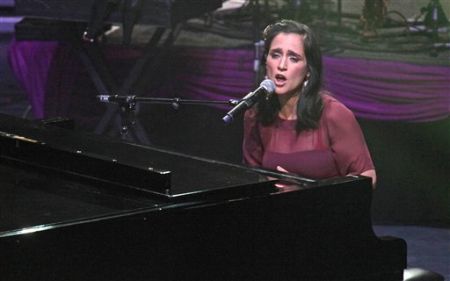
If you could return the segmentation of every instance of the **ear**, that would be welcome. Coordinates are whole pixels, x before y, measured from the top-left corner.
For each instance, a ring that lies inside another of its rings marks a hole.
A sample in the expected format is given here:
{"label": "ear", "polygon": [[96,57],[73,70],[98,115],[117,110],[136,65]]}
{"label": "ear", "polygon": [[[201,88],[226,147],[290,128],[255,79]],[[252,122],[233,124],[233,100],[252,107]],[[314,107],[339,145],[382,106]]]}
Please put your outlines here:
{"label": "ear", "polygon": [[310,72],[306,72],[308,73],[306,74],[304,79],[304,83],[309,81],[310,76]]}

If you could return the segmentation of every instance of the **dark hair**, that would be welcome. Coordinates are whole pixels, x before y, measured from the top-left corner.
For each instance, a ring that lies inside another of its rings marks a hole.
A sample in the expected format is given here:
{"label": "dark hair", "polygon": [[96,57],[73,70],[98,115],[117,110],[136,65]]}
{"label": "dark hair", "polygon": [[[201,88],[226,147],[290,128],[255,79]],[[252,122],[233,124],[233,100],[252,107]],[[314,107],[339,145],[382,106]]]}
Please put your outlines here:
{"label": "dark hair", "polygon": [[[263,32],[264,44],[264,53],[262,61],[264,65],[273,39],[280,33],[293,33],[303,36],[304,48],[309,76],[307,85],[302,90],[297,106],[297,122],[296,126],[297,132],[304,130],[317,128],[319,120],[321,116],[323,107],[323,102],[320,93],[322,81],[322,58],[319,44],[312,30],[307,26],[292,20],[281,20],[266,27]],[[258,103],[258,118],[264,126],[273,123],[280,109],[280,105],[277,96],[272,94],[269,98]]]}

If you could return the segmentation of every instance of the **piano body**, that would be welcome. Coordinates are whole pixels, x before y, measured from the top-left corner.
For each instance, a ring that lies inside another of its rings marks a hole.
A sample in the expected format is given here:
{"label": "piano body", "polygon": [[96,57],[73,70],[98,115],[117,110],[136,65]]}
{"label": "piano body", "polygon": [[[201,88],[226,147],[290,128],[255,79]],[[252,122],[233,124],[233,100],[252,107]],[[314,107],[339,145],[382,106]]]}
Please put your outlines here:
{"label": "piano body", "polygon": [[[182,154],[154,147],[138,145],[38,122],[0,115],[0,254],[0,275],[3,280],[352,280],[402,280],[403,270],[406,266],[406,244],[402,239],[390,237],[376,237],[372,229],[370,216],[371,186],[369,178],[350,177],[319,181],[297,178],[268,179],[263,171]],[[281,189],[273,186],[278,180],[289,181],[289,187]]]}

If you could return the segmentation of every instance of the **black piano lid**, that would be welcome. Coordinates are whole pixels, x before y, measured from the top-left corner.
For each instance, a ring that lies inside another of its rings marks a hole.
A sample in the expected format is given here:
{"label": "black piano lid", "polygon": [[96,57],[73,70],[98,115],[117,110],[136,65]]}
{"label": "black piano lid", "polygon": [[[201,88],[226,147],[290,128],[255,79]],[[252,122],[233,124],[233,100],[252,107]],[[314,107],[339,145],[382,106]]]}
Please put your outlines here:
{"label": "black piano lid", "polygon": [[251,170],[241,166],[191,156],[152,147],[142,146],[83,132],[51,126],[46,126],[40,123],[4,115],[0,115],[0,137],[1,151],[0,158],[4,161],[12,162],[60,173],[71,174],[77,177],[88,178],[114,184],[118,184],[128,188],[169,198],[195,192],[239,186],[266,184],[268,180],[261,181],[259,174]]}
{"label": "black piano lid", "polygon": [[[164,207],[210,200],[227,200],[251,196],[274,191],[272,181],[261,179],[259,174],[244,167],[181,154],[160,149],[132,144],[84,132],[45,125],[41,122],[27,120],[0,114],[0,232],[31,226],[45,227],[49,224],[69,223],[74,220],[89,220],[103,216],[114,216],[141,210],[159,210]],[[145,178],[144,181],[137,179],[133,181],[133,176]]]}

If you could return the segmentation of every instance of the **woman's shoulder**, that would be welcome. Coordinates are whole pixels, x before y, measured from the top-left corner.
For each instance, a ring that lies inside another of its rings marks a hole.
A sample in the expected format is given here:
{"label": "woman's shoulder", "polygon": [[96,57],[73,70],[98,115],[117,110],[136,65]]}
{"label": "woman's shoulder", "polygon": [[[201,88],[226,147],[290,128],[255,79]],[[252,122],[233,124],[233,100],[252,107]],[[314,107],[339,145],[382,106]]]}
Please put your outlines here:
{"label": "woman's shoulder", "polygon": [[320,93],[324,106],[343,106],[342,102],[339,101],[331,92],[324,90],[323,89]]}
{"label": "woman's shoulder", "polygon": [[348,117],[353,118],[354,116],[353,112],[345,105],[335,97],[330,92],[326,91],[322,91],[321,96],[323,101],[324,107],[323,106],[324,115],[332,119],[341,117],[342,118]]}

